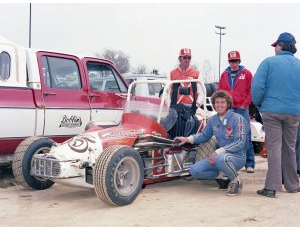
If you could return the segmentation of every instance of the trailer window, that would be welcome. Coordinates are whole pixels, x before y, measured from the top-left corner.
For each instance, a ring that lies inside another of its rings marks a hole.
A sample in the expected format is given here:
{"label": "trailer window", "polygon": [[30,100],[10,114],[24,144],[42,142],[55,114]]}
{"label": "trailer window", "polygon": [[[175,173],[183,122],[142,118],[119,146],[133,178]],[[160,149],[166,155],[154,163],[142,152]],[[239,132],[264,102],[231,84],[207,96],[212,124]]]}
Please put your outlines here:
{"label": "trailer window", "polygon": [[45,85],[50,88],[63,89],[70,89],[77,90],[82,88],[79,70],[76,61],[69,59],[57,57],[47,56],[43,56],[42,61],[42,68]]}
{"label": "trailer window", "polygon": [[3,51],[0,54],[0,80],[6,81],[5,80],[9,79],[10,75],[11,61],[10,55],[7,52]]}

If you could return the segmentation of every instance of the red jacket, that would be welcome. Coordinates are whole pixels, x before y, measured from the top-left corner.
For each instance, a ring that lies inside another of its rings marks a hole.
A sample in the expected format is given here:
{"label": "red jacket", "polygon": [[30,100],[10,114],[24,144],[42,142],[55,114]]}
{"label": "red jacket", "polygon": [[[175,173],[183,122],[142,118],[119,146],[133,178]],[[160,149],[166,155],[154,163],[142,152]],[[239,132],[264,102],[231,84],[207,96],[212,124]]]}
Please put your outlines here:
{"label": "red jacket", "polygon": [[219,90],[224,90],[230,93],[232,97],[233,101],[233,108],[241,108],[239,107],[248,108],[252,100],[251,97],[251,87],[252,79],[253,77],[251,72],[243,67],[244,66],[240,66],[240,67],[237,74],[236,73],[234,84],[232,89],[231,83],[231,79],[230,68],[229,66],[222,74],[219,82],[218,89]]}
{"label": "red jacket", "polygon": [[[187,69],[186,71],[182,72],[180,68],[179,67],[170,72],[170,79],[173,80],[179,80],[198,79],[199,77],[199,72],[196,70],[192,68]],[[178,94],[177,101],[177,103],[190,104],[193,102],[193,89],[190,89],[190,91],[191,95],[182,95]],[[199,85],[197,85],[197,103],[199,103],[200,105],[201,100],[199,94]],[[189,83],[183,83],[185,84],[181,86],[190,87],[191,87],[191,84]]]}

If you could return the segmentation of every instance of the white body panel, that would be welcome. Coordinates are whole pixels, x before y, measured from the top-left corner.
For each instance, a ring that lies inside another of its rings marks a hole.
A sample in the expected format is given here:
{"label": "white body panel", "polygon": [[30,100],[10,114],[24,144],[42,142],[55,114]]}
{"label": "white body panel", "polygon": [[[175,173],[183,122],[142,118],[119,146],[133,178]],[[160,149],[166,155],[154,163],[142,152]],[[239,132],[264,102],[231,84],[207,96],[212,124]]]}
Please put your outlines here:
{"label": "white body panel", "polygon": [[25,109],[19,108],[21,109],[9,108],[2,108],[0,114],[0,124],[1,128],[0,133],[0,138],[13,137],[28,137],[34,135],[35,135],[35,129],[36,117],[36,109]]}
{"label": "white body panel", "polygon": [[84,110],[78,109],[80,110],[72,109],[46,109],[45,112],[45,122],[44,135],[75,135],[85,131],[85,127],[86,125],[90,120],[90,110]]}

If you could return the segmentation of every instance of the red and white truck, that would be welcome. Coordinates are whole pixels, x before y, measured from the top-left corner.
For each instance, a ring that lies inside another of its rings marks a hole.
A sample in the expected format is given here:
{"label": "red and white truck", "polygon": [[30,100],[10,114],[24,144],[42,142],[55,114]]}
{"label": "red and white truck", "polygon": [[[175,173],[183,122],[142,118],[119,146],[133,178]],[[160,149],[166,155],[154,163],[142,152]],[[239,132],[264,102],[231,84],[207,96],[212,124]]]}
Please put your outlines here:
{"label": "red and white truck", "polygon": [[107,60],[98,58],[27,48],[15,44],[5,39],[0,37],[0,163],[11,161],[16,147],[26,138],[32,136],[45,136],[52,139],[57,142],[62,142],[71,137],[85,131],[86,125],[92,121],[101,122],[99,125],[116,125],[120,122],[127,93],[127,84],[121,75],[111,62]]}

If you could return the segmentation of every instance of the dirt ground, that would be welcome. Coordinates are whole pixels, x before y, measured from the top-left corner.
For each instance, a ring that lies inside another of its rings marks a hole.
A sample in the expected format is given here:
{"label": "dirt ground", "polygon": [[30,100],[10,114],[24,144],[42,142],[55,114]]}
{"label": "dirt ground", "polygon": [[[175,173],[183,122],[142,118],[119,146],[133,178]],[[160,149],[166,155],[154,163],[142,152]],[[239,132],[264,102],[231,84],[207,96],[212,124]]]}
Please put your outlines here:
{"label": "dirt ground", "polygon": [[25,190],[19,186],[11,186],[4,188],[0,188],[0,226],[127,226],[270,226],[300,226],[300,193],[292,194],[279,191],[276,199],[258,196],[255,191],[263,187],[267,165],[266,159],[256,156],[257,166],[255,174],[249,174],[244,171],[240,171],[240,176],[243,181],[243,189],[239,196],[226,196],[225,192],[217,190],[215,185],[206,185],[197,180],[190,181],[178,180],[151,185],[143,189],[135,201],[130,205],[122,207],[111,207],[98,200],[93,190],[56,184],[50,189],[41,191]]}

